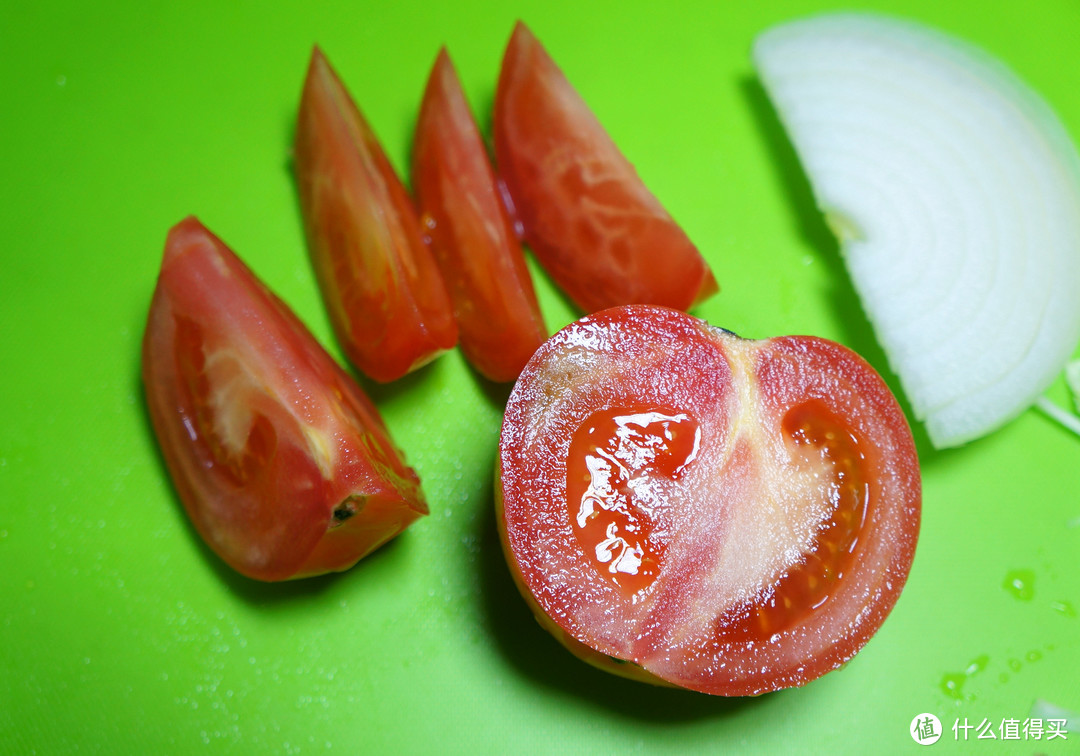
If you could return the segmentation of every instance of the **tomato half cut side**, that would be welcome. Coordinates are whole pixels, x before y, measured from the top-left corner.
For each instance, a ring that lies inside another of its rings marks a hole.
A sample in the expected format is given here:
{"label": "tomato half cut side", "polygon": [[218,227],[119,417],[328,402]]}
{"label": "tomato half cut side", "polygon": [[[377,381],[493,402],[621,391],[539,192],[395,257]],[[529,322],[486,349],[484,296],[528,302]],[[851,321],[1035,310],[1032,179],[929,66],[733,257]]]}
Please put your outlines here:
{"label": "tomato half cut side", "polygon": [[451,303],[432,254],[424,243],[417,211],[374,133],[318,47],[313,52],[302,94],[295,141],[295,164],[301,208],[312,260],[335,332],[348,358],[364,373],[381,382],[392,381],[425,364],[456,344],[457,330]]}
{"label": "tomato half cut side", "polygon": [[910,571],[920,522],[921,486],[917,456],[907,421],[883,381],[863,359],[841,345],[814,337],[781,337],[753,342],[674,310],[647,305],[608,309],[570,325],[548,340],[528,363],[510,396],[501,435],[497,495],[500,529],[511,572],[542,624],[585,660],[616,673],[718,695],[752,695],[805,684],[848,661],[878,629],[894,605]]}
{"label": "tomato half cut side", "polygon": [[496,178],[451,60],[444,48],[439,52],[425,90],[415,135],[413,158],[413,185],[423,224],[452,299],[460,333],[460,346],[467,359],[482,374],[495,382],[513,381],[547,334],[522,250],[499,193]]}
{"label": "tomato half cut side", "polygon": [[252,578],[275,581],[347,569],[428,511],[417,474],[405,464],[375,406],[319,344],[287,306],[270,292],[226,245],[194,218],[185,219],[170,231],[143,341],[142,374],[150,417],[167,466],[188,515],[202,538],[229,566]]}
{"label": "tomato half cut side", "polygon": [[494,145],[498,172],[504,180],[528,244],[553,279],[579,307],[588,312],[625,304],[648,303],[686,310],[717,292],[717,285],[709,266],[692,242],[645,185],[580,96],[528,28],[519,21],[514,30],[503,59],[494,105]]}

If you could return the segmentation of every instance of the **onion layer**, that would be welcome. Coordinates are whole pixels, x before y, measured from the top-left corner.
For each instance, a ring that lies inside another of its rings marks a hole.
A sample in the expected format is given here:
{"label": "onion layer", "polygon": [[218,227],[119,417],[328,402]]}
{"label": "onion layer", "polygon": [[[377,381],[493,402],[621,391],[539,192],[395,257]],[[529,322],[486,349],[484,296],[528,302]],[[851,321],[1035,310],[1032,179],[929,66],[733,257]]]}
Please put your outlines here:
{"label": "onion layer", "polygon": [[994,430],[1029,407],[1061,371],[1080,338],[1080,158],[1066,130],[1047,104],[999,61],[971,45],[915,23],[871,14],[839,13],[795,21],[766,31],[754,42],[754,63],[807,173],[818,204],[841,243],[845,261],[864,309],[914,409],[936,447],[956,446]]}

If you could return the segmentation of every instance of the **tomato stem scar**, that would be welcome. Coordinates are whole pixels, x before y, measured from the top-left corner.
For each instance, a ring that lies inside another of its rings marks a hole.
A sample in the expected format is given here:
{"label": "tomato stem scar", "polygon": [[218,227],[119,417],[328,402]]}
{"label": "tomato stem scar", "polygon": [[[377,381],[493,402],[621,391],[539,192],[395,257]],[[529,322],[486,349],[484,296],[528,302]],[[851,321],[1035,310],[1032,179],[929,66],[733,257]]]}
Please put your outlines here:
{"label": "tomato stem scar", "polygon": [[346,498],[333,509],[332,514],[331,528],[335,528],[339,526],[362,510],[365,503],[366,497],[357,494],[353,494]]}

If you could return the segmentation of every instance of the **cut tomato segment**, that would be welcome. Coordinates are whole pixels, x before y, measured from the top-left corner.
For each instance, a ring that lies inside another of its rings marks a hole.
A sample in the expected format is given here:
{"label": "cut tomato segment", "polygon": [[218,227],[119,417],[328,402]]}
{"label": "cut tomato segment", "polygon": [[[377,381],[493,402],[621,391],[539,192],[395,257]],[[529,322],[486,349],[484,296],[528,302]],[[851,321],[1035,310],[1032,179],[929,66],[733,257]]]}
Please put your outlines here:
{"label": "cut tomato segment", "polygon": [[526,366],[509,399],[500,442],[498,510],[510,570],[543,624],[584,659],[618,673],[721,695],[749,695],[807,683],[848,660],[872,637],[895,603],[911,566],[920,519],[921,489],[917,458],[907,421],[884,383],[864,360],[838,344],[807,336],[747,341],[670,308],[635,306],[609,309],[571,324],[544,344]]}
{"label": "cut tomato segment", "polygon": [[479,372],[494,381],[514,380],[525,363],[547,336],[523,253],[502,201],[493,170],[450,58],[444,48],[438,54],[425,91],[416,132],[413,157],[413,186],[431,244],[454,305],[463,353]]}
{"label": "cut tomato segment", "polygon": [[523,228],[524,238],[549,274],[577,305],[588,312],[622,304],[649,303],[685,310],[717,292],[716,281],[699,251],[652,194],[533,34],[520,21],[516,26],[504,56],[494,105],[494,144],[497,164]]}
{"label": "cut tomato segment", "polygon": [[224,561],[243,574],[262,580],[280,580],[346,569],[428,511],[416,473],[404,463],[374,405],[316,341],[286,305],[265,288],[225,244],[192,217],[170,230],[143,342],[142,371],[150,417],[166,463],[188,515],[204,540]]}
{"label": "cut tomato segment", "polygon": [[455,345],[458,335],[451,304],[435,262],[422,237],[419,218],[411,200],[367,122],[318,47],[313,52],[302,95],[295,144],[295,163],[301,208],[313,263],[335,332],[347,356],[360,370],[378,381],[391,381],[421,366]]}

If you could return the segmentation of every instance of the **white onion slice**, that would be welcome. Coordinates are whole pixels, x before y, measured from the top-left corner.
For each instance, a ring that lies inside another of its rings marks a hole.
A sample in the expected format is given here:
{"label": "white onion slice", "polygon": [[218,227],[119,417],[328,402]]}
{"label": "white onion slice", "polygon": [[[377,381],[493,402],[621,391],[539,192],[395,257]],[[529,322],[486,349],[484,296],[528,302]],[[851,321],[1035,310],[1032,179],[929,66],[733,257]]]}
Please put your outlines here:
{"label": "white onion slice", "polygon": [[1080,359],[1070,361],[1065,368],[1066,383],[1069,387],[1072,394],[1073,400],[1077,413],[1080,413]]}
{"label": "white onion slice", "polygon": [[973,46],[911,22],[871,14],[838,13],[792,22],[766,31],[754,42],[754,63],[808,175],[819,207],[840,239],[846,263],[864,309],[912,405],[936,447],[955,446],[992,431],[1030,406],[1062,370],[1080,338],[1080,158],[1064,127],[1044,101],[1000,62]]}

